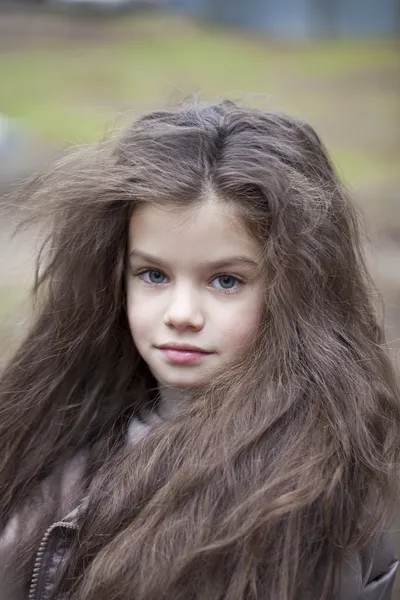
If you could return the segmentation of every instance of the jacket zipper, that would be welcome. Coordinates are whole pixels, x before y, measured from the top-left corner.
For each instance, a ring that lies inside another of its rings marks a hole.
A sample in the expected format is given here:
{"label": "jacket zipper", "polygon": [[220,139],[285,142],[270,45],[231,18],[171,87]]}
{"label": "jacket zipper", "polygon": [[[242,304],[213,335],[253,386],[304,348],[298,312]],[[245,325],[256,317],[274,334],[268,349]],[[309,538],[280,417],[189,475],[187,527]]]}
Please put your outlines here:
{"label": "jacket zipper", "polygon": [[41,571],[46,550],[52,531],[57,528],[62,528],[74,530],[77,530],[77,526],[71,523],[63,522],[58,522],[52,524],[46,531],[39,546],[36,556],[34,564],[33,572],[30,585],[28,600],[39,600],[41,599],[36,599],[40,578]]}

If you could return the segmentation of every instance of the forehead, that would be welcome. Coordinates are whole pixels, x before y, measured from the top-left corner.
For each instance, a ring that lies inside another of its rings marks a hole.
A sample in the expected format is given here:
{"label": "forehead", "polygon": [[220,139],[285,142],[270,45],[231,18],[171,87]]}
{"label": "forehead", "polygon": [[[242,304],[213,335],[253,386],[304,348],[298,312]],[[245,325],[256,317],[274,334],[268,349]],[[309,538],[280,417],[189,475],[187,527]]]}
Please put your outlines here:
{"label": "forehead", "polygon": [[239,211],[234,205],[221,201],[213,199],[188,208],[143,204],[138,206],[132,216],[129,228],[129,250],[136,249],[159,257],[166,261],[193,261],[197,260],[206,261],[214,261],[218,259],[240,254],[255,259],[260,254],[260,248],[257,242],[249,232]]}

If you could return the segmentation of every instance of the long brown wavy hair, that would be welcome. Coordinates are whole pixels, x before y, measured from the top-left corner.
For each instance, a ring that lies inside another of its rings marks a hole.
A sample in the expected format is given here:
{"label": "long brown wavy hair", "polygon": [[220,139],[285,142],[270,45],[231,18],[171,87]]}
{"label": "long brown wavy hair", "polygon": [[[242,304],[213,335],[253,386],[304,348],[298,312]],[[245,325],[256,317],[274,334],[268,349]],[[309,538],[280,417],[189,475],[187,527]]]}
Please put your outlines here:
{"label": "long brown wavy hair", "polygon": [[[283,600],[332,598],[342,563],[349,553],[361,551],[386,525],[397,497],[400,438],[400,412],[398,391],[373,304],[373,289],[363,259],[358,218],[319,138],[311,127],[294,117],[243,108],[226,101],[216,104],[194,104],[144,115],[116,137],[66,156],[27,188],[26,197],[48,217],[53,227],[39,258],[35,289],[38,311],[29,333],[2,375],[0,414],[0,513],[3,521],[35,492],[39,483],[82,448],[90,453],[82,488],[89,501],[79,520],[79,536],[57,591],[70,600]],[[203,191],[211,188],[222,201],[238,204],[249,229],[263,244],[266,281],[264,314],[248,355],[215,378],[206,389],[196,390],[186,411],[162,423],[132,449],[124,444],[129,419],[149,403],[156,403],[155,383],[133,344],[127,323],[124,275],[128,225],[135,206],[144,202],[189,206],[202,201]],[[27,550],[26,570],[31,569],[33,550],[43,530],[38,527]]]}

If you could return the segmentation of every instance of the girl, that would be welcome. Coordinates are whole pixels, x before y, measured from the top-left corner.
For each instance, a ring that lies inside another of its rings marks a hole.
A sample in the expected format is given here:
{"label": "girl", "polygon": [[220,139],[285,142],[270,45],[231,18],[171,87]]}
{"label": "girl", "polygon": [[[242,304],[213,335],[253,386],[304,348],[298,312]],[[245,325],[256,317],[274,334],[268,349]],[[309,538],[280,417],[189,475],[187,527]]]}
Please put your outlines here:
{"label": "girl", "polygon": [[308,125],[284,115],[249,110],[226,102],[148,114],[131,125],[119,138],[64,159],[30,188],[28,198],[51,218],[53,228],[36,277],[37,316],[28,335],[2,376],[0,437],[1,599],[50,600],[390,600],[397,563],[385,532],[396,499],[400,438],[400,406],[394,375],[382,345],[382,333],[375,316],[354,212],[317,135]]}

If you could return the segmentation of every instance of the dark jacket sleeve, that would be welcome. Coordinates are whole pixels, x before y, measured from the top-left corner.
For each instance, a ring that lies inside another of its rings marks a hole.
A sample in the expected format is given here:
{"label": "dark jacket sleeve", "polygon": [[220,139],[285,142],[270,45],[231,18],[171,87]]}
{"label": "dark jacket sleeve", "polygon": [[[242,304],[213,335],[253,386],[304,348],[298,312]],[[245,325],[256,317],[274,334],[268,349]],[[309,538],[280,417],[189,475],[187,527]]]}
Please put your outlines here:
{"label": "dark jacket sleeve", "polygon": [[373,552],[364,557],[364,565],[365,573],[362,592],[359,600],[394,600],[393,591],[397,568],[399,563],[395,551],[393,544],[388,534],[382,534],[379,539]]}
{"label": "dark jacket sleeve", "polygon": [[361,553],[348,558],[345,562],[341,571],[339,590],[335,596],[335,600],[400,600],[394,597],[393,592],[395,578],[398,565],[398,561],[392,541],[387,533],[383,533],[379,537],[370,547]]}

